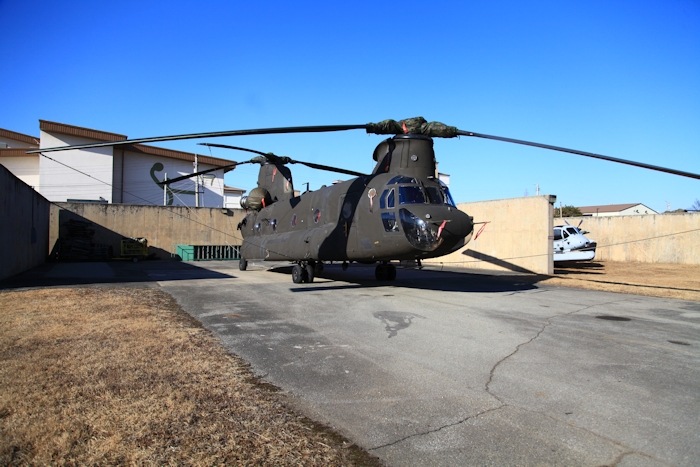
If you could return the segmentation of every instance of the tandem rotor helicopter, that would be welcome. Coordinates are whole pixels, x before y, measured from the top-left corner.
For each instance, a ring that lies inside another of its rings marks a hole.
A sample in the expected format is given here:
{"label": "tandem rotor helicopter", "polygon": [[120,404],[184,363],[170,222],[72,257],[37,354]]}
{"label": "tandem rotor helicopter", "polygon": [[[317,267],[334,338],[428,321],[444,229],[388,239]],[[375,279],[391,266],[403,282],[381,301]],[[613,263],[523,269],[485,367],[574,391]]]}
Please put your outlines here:
{"label": "tandem rotor helicopter", "polygon": [[[344,271],[349,262],[376,263],[375,275],[378,280],[394,280],[397,272],[392,260],[419,260],[442,256],[461,248],[472,238],[475,223],[472,217],[457,209],[448,189],[437,177],[433,138],[466,136],[483,138],[565,152],[698,179],[700,175],[561,147],[465,131],[437,122],[427,122],[422,116],[398,121],[391,120],[359,125],[311,126],[226,131],[146,138],[60,147],[28,151],[37,153],[151,142],[247,135],[328,132],[362,129],[371,134],[392,135],[377,146],[372,155],[377,164],[370,175],[324,165],[300,161],[254,150],[219,144],[201,143],[205,145],[247,151],[258,155],[252,159],[167,180],[168,184],[209,172],[248,163],[260,164],[257,186],[240,204],[249,211],[238,227],[242,235],[240,270],[246,270],[249,261],[288,261],[293,263],[292,278],[294,283],[311,282],[323,267],[323,262],[342,262]],[[350,175],[356,178],[295,196],[292,175],[288,165],[298,163],[312,168]]]}

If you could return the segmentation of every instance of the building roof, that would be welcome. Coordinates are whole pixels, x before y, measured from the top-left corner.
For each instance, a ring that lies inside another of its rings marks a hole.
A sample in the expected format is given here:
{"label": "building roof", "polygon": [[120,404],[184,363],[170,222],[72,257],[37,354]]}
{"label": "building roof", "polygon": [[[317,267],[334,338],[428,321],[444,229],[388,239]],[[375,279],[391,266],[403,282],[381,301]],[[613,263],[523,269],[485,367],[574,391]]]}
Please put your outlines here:
{"label": "building roof", "polygon": [[103,141],[122,141],[127,139],[127,135],[124,135],[96,130],[60,123],[43,120],[39,120],[40,124],[40,130],[51,133],[63,134],[81,137]]}
{"label": "building roof", "polygon": [[230,186],[224,185],[224,192],[241,193],[241,194],[246,192],[247,191],[243,189]]}
{"label": "building roof", "polygon": [[36,137],[19,133],[13,131],[0,128],[0,137],[5,137],[3,138],[11,139],[32,145],[37,146],[39,141],[39,137]]}
{"label": "building roof", "polygon": [[[128,139],[126,135],[117,134],[49,121],[44,120],[40,120],[40,129],[45,132],[62,134],[75,136],[102,141],[123,141]],[[125,150],[132,152],[194,162],[196,154],[141,144],[131,144],[124,146]],[[220,167],[234,164],[234,161],[203,155],[197,155],[198,162],[204,164]],[[233,167],[224,170],[227,171],[232,170]]]}
{"label": "building roof", "polygon": [[25,148],[0,148],[0,157],[21,157],[25,156],[30,157],[36,157],[36,154],[27,154],[27,151],[33,148],[29,148],[23,147]]}
{"label": "building roof", "polygon": [[611,212],[620,212],[635,206],[644,205],[641,203],[633,203],[629,204],[612,204],[608,205],[588,206],[577,207],[584,214],[590,213]]}

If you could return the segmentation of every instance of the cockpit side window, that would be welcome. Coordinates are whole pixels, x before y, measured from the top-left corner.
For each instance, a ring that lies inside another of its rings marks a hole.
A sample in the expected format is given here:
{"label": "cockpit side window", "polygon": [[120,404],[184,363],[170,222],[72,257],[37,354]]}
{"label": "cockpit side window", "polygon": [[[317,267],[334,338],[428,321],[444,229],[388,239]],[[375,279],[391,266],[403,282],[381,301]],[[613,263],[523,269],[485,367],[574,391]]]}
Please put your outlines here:
{"label": "cockpit side window", "polygon": [[385,209],[389,208],[390,209],[395,207],[394,188],[388,190],[384,190],[380,198],[380,209]]}
{"label": "cockpit side window", "polygon": [[562,234],[564,239],[568,238],[569,234],[565,231],[567,230],[562,230]]}
{"label": "cockpit side window", "polygon": [[423,192],[420,187],[416,186],[399,186],[399,204],[424,204],[426,201]]}
{"label": "cockpit side window", "polygon": [[561,229],[559,228],[555,228],[554,231],[553,240],[561,240],[562,238]]}
{"label": "cockpit side window", "polygon": [[454,201],[446,184],[440,180],[439,182],[442,188],[444,195],[446,204],[453,207],[456,207],[456,203]]}

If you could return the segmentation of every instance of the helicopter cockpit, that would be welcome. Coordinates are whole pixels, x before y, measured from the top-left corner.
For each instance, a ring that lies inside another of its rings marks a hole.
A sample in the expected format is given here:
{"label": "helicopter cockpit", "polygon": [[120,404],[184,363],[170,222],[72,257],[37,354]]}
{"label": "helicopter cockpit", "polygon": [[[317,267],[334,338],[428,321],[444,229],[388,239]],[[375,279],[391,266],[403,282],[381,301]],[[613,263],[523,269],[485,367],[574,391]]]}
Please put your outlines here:
{"label": "helicopter cockpit", "polygon": [[419,205],[444,205],[452,207],[456,206],[447,186],[441,180],[434,184],[425,184],[415,178],[399,175],[391,179],[380,197],[381,218],[386,232],[399,232],[399,224],[412,246],[424,251],[434,251],[441,243],[440,237],[444,226],[433,228],[424,220],[406,207],[401,207],[398,212],[400,223],[396,221],[396,215],[393,210],[396,206],[398,200],[398,206]]}

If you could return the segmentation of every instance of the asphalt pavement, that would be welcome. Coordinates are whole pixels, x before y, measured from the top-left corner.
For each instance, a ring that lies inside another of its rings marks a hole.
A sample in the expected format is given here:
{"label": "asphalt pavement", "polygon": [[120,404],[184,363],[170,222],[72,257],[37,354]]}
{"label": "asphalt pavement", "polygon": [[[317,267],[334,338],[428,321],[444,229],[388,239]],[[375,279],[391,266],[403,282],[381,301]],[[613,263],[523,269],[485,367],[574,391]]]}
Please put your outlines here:
{"label": "asphalt pavement", "polygon": [[290,268],[238,270],[236,262],[177,263],[166,261],[139,263],[91,263],[83,273],[80,265],[49,265],[0,283],[0,290],[33,286],[106,285],[163,288],[190,314],[218,336],[225,347],[250,363],[253,371],[284,391],[292,404],[309,417],[329,425],[391,466],[438,465],[695,466],[700,460],[700,303],[532,284],[513,275],[493,275],[470,271],[400,270],[394,282],[375,282],[372,267],[353,265],[344,273],[338,265],[329,266],[313,284],[292,284]]}

